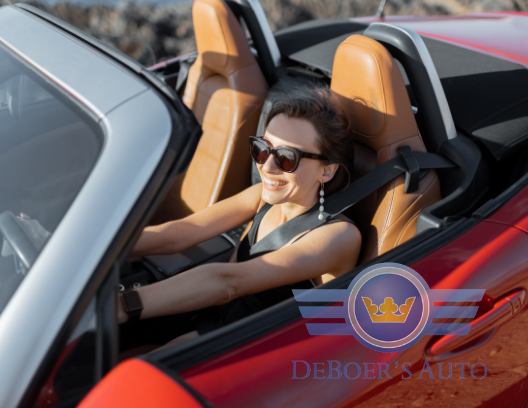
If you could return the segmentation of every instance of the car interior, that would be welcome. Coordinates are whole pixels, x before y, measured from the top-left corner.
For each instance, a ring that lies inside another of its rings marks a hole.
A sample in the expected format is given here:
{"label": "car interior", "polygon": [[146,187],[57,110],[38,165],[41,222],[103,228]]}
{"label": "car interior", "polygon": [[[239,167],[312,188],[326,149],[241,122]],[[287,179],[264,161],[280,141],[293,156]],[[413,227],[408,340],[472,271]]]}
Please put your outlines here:
{"label": "car interior", "polygon": [[[447,158],[455,164],[452,168],[420,170],[418,189],[406,193],[406,177],[402,174],[353,206],[354,215],[363,237],[359,265],[370,262],[412,238],[417,243],[424,232],[439,231],[473,212],[489,200],[502,192],[526,172],[525,161],[519,159],[515,168],[509,167],[502,157],[520,158],[525,149],[519,149],[519,134],[508,134],[512,127],[497,122],[500,135],[492,142],[487,129],[470,130],[483,117],[473,114],[472,122],[460,120],[466,107],[451,101],[460,96],[459,82],[449,78],[445,62],[440,65],[437,61],[445,57],[460,58],[457,47],[420,37],[415,33],[387,23],[366,25],[342,19],[318,20],[305,23],[272,33],[259,4],[245,0],[196,0],[193,7],[193,19],[198,52],[170,61],[154,72],[180,93],[184,102],[193,112],[202,126],[203,134],[191,163],[185,172],[176,177],[151,222],[156,224],[184,217],[259,182],[259,176],[248,155],[244,162],[234,158],[244,157],[249,135],[264,135],[264,122],[276,91],[298,86],[328,85],[338,97],[354,128],[355,146],[354,181],[398,155],[400,146],[409,146],[413,152],[432,152]],[[203,263],[227,261],[246,229],[245,225],[177,254],[145,257],[122,269],[120,290],[124,290],[163,279]],[[148,323],[142,322],[140,330],[132,324],[121,327],[121,351],[162,338],[162,324],[153,320]],[[506,62],[484,55],[479,57],[490,72]],[[474,59],[475,52],[464,50],[464,59]],[[518,116],[516,105],[513,112],[503,111],[502,115]],[[503,100],[503,105],[493,107],[500,110],[512,101]],[[453,113],[453,105],[463,111]]]}
{"label": "car interior", "polygon": [[[400,154],[399,147],[408,145],[413,152],[429,152],[444,156],[455,165],[450,168],[420,170],[418,188],[408,192],[406,176],[400,175],[353,206],[354,214],[363,238],[359,265],[365,265],[410,240],[415,244],[466,217],[483,217],[495,207],[489,203],[512,187],[528,172],[528,161],[524,160],[528,147],[526,111],[528,101],[519,89],[528,84],[528,71],[520,65],[418,35],[410,30],[387,23],[364,24],[344,19],[333,19],[310,21],[272,33],[259,3],[246,0],[194,0],[193,21],[198,51],[157,66],[154,73],[179,93],[202,127],[203,133],[190,165],[184,172],[176,176],[151,220],[152,225],[185,217],[261,181],[248,153],[248,136],[264,134],[264,122],[276,92],[300,86],[327,86],[336,94],[354,129],[355,163],[352,183]],[[228,261],[247,227],[241,226],[177,254],[145,257],[123,265],[120,275],[120,292],[159,281],[204,263]],[[134,322],[120,326],[120,352],[151,344],[164,344],[180,334],[193,330],[189,314]],[[85,350],[87,342],[79,342],[78,351],[71,359]],[[62,369],[61,379],[69,378],[67,367]]]}

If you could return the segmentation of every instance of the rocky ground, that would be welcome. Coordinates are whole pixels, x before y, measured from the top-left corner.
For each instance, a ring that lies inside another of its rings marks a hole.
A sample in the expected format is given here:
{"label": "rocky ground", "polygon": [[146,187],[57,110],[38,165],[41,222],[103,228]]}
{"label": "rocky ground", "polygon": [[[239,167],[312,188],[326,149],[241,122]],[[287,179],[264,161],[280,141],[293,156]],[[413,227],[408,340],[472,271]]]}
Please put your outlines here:
{"label": "rocky ground", "polygon": [[[195,44],[192,26],[190,3],[179,3],[172,6],[164,6],[146,5],[124,2],[115,7],[100,5],[81,6],[67,3],[46,6],[35,0],[26,2],[64,20],[77,27],[117,47],[146,65],[195,50]],[[260,0],[270,22],[272,29],[277,29],[315,18],[373,15],[379,4],[377,0]],[[469,12],[490,11],[528,11],[528,0],[388,0],[385,9],[386,14],[456,15]],[[13,4],[17,0],[0,0],[0,5]]]}

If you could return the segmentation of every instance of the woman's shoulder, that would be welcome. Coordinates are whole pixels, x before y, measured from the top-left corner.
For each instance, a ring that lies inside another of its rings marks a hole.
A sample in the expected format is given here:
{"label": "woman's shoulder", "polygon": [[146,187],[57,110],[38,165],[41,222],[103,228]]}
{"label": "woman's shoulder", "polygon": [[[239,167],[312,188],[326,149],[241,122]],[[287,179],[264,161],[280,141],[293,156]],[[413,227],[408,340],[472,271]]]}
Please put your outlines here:
{"label": "woman's shoulder", "polygon": [[358,224],[351,218],[343,214],[339,214],[326,224],[322,225],[335,224],[341,224],[340,229],[344,230],[348,230],[350,234],[354,235],[356,239],[358,235],[361,240],[361,233],[359,229]]}
{"label": "woman's shoulder", "polygon": [[339,214],[327,223],[322,225],[322,227],[330,228],[335,231],[340,233],[340,236],[335,239],[343,238],[343,235],[355,241],[359,238],[360,241],[361,237],[361,234],[356,224],[353,220],[343,214]]}

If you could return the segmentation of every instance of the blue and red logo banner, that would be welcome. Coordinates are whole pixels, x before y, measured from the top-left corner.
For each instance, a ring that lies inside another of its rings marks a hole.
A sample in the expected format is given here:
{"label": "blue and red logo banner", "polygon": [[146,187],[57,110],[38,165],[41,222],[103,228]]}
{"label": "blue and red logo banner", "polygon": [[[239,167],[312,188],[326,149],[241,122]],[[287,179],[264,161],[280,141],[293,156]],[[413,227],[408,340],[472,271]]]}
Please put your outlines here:
{"label": "blue and red logo banner", "polygon": [[480,302],[486,290],[480,289],[432,290],[418,273],[406,266],[394,263],[383,263],[369,267],[356,276],[347,289],[323,289],[293,290],[295,298],[298,302],[343,302],[342,306],[332,304],[324,306],[298,306],[303,317],[312,319],[325,318],[345,318],[345,323],[305,323],[310,335],[352,335],[364,345],[374,350],[384,352],[394,352],[406,349],[416,343],[425,335],[467,335],[471,327],[471,323],[436,323],[432,319],[474,319],[479,306],[456,305],[462,302]]}

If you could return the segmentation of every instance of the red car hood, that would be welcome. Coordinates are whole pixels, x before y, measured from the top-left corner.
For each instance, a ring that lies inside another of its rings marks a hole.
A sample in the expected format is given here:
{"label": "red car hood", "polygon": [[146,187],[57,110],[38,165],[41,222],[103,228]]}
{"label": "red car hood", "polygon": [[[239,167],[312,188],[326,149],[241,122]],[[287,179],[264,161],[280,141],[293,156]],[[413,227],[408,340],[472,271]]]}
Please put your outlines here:
{"label": "red car hood", "polygon": [[398,24],[414,30],[421,35],[454,44],[500,58],[505,59],[528,66],[528,13],[514,12],[487,12],[456,16],[435,17],[417,16],[388,16],[383,19],[378,19],[371,17],[350,19],[359,22],[370,23],[378,21]]}

